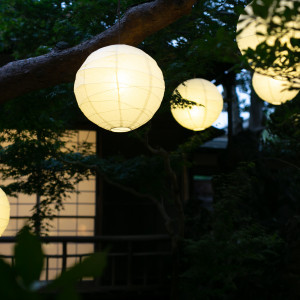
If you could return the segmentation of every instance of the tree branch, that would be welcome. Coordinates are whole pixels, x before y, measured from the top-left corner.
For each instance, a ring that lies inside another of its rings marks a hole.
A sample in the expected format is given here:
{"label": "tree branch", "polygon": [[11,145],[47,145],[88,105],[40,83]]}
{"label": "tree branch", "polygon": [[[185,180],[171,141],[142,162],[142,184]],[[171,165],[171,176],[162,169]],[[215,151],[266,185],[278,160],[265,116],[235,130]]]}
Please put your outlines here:
{"label": "tree branch", "polygon": [[61,161],[65,163],[79,166],[88,169],[93,170],[99,175],[109,184],[114,186],[135,196],[139,198],[144,198],[150,200],[157,208],[165,223],[165,226],[167,231],[172,238],[175,234],[172,224],[172,220],[167,213],[163,204],[155,197],[149,194],[142,193],[138,191],[131,187],[129,187],[112,180],[105,175],[97,165],[91,165],[83,163],[79,161],[71,161],[60,158]]}
{"label": "tree branch", "polygon": [[[62,83],[74,81],[76,72],[89,54],[98,49],[109,45],[118,43],[119,35],[119,31],[118,24],[115,25],[91,39],[71,48],[60,51],[53,51],[47,54],[27,59],[11,62],[0,68],[0,86],[1,94],[0,103],[32,91],[53,86]],[[143,3],[128,9],[120,21],[120,43],[130,45],[138,45],[147,37],[174,22],[181,17],[189,13],[193,5],[198,0],[156,0],[149,2]]]}
{"label": "tree branch", "polygon": [[149,143],[148,134],[145,135],[144,143],[148,150],[153,154],[161,156],[164,161],[165,171],[166,171],[170,181],[171,189],[171,193],[178,215],[178,235],[181,237],[185,236],[184,235],[184,229],[185,217],[183,205],[183,202],[181,198],[178,180],[176,173],[173,169],[171,165],[170,155],[166,150],[162,148],[156,149],[152,147]]}

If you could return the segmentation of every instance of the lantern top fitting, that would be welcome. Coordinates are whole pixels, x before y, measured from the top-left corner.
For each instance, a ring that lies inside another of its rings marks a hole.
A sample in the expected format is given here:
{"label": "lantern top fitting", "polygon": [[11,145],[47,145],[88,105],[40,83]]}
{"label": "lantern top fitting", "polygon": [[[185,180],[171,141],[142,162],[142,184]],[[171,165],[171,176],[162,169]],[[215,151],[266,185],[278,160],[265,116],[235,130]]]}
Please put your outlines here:
{"label": "lantern top fitting", "polygon": [[86,60],[76,74],[76,78],[74,86],[74,91],[79,107],[88,119],[99,126],[107,130],[114,132],[127,132],[137,128],[149,121],[160,106],[164,94],[165,86],[162,72],[153,58],[141,50],[132,46],[116,44],[102,48],[92,53]]}

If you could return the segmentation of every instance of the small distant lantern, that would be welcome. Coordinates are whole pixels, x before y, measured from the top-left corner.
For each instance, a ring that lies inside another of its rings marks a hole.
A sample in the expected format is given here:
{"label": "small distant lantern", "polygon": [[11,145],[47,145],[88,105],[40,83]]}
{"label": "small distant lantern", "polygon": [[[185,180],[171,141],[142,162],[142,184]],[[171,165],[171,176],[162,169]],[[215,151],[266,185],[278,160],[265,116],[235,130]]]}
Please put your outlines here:
{"label": "small distant lantern", "polygon": [[10,214],[10,205],[7,197],[3,190],[0,187],[0,235],[1,237],[6,228],[9,222]]}
{"label": "small distant lantern", "polygon": [[[274,12],[271,6],[266,20],[255,16],[251,4],[246,7],[245,10],[246,14],[242,14],[239,18],[237,26],[237,32],[239,32],[236,38],[238,46],[242,54],[245,54],[246,50],[249,48],[255,51],[258,45],[265,41],[270,46],[274,46],[275,42],[279,41],[282,46],[286,46],[295,53],[300,50],[298,46],[293,46],[290,42],[292,38],[296,39],[300,38],[299,24],[300,16],[298,16],[296,20],[287,22],[285,23],[283,28],[281,27],[282,23],[281,18],[277,14],[281,12],[286,7],[293,8],[293,2],[291,1],[281,0]],[[276,53],[276,59],[273,66],[270,66],[265,69],[255,67],[250,59],[248,61],[251,67],[260,73],[263,74],[274,77],[276,76],[289,78],[294,82],[299,84],[300,66],[299,62],[293,66],[289,65],[290,61],[288,57],[288,51],[283,50]],[[271,20],[278,25],[278,30],[280,27],[280,33],[279,31],[270,35],[268,33],[268,24]]]}
{"label": "small distant lantern", "polygon": [[186,128],[191,130],[198,131],[203,130],[209,127],[216,121],[220,114],[222,110],[223,106],[223,99],[216,86],[207,80],[197,78],[188,80],[178,86],[174,92],[174,93],[178,92],[181,97],[182,98],[189,101],[195,102],[196,104],[189,106],[171,104],[171,112],[176,121],[182,126]]}
{"label": "small distant lantern", "polygon": [[138,48],[126,45],[112,45],[100,49],[92,53],[86,60],[78,71],[76,77],[74,88],[75,94],[79,107],[87,118],[94,123],[103,128],[115,132],[126,132],[137,128],[149,121],[159,108],[164,94],[165,86],[162,72],[153,58]]}
{"label": "small distant lantern", "polygon": [[258,96],[263,100],[274,105],[279,105],[293,99],[297,95],[299,91],[297,90],[288,90],[291,85],[288,81],[284,80],[272,79],[274,78],[264,75],[255,72],[252,78],[252,84],[255,91]]}

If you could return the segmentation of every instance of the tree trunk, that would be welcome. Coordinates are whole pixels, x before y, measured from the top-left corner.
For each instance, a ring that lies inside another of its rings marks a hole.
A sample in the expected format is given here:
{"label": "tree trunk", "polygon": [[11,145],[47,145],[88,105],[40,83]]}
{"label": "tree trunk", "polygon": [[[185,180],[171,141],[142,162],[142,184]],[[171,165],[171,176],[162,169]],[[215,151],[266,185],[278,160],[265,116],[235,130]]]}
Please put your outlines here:
{"label": "tree trunk", "polygon": [[227,103],[228,103],[228,110],[227,108],[228,114],[228,147],[230,147],[232,143],[232,137],[235,136],[243,130],[242,122],[242,118],[240,116],[239,104],[235,88],[236,87],[235,78],[235,74],[229,73],[226,78],[225,82],[223,84],[225,90]]}
{"label": "tree trunk", "polygon": [[171,285],[170,300],[178,300],[179,298],[179,244],[178,237],[173,237],[171,241],[172,245],[171,244],[172,262],[172,270]]}
{"label": "tree trunk", "polygon": [[263,128],[263,111],[262,111],[264,103],[263,102],[256,94],[251,84],[251,96],[250,115],[249,126],[249,130],[253,132],[258,132],[262,130]]}

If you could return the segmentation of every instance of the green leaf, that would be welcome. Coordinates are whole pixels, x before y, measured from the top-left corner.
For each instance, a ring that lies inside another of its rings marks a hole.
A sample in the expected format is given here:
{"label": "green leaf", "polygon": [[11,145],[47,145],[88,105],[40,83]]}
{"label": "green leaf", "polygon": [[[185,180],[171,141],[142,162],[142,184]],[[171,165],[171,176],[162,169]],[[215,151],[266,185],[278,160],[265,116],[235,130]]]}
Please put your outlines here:
{"label": "green leaf", "polygon": [[254,2],[252,6],[254,15],[257,16],[261,17],[261,18],[265,19],[267,18],[269,13],[268,10],[268,6],[262,5],[257,4],[259,3]]}
{"label": "green leaf", "polygon": [[43,267],[43,254],[40,241],[39,242],[38,238],[31,233],[30,232],[28,227],[24,227],[20,233],[17,237],[17,242],[15,248],[15,268],[18,275],[20,275],[22,282],[25,286],[25,287],[30,288],[30,286],[34,281],[39,280],[40,275]]}
{"label": "green leaf", "polygon": [[83,277],[97,277],[101,275],[106,265],[106,253],[94,253],[88,257],[80,263],[75,265],[71,268],[63,273],[51,283],[48,287],[50,289],[55,289],[60,288],[64,289],[73,285],[79,280]]}
{"label": "green leaf", "polygon": [[75,300],[80,300],[81,298],[73,286],[65,286],[63,290],[59,293],[56,299],[57,300],[66,300],[70,299]]}
{"label": "green leaf", "polygon": [[7,299],[5,300],[12,299],[17,299],[20,294],[21,290],[16,281],[16,277],[13,268],[3,260],[1,258],[0,261],[0,277],[1,295],[1,299]]}
{"label": "green leaf", "polygon": [[291,38],[290,41],[290,42],[292,46],[293,47],[298,48],[296,47],[300,47],[300,39],[295,38]]}

